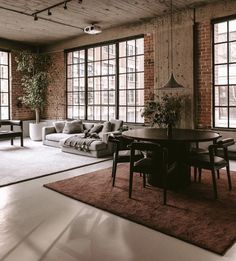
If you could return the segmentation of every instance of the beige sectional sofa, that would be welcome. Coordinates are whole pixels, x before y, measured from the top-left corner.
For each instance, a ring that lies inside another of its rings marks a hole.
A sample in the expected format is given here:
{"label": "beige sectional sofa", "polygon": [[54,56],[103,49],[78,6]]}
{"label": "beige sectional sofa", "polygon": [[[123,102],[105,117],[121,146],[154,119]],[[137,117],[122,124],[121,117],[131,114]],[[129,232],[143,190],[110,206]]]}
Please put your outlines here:
{"label": "beige sectional sofa", "polygon": [[[43,139],[43,144],[49,146],[58,147],[64,152],[94,157],[102,157],[110,155],[113,153],[113,145],[108,140],[109,135],[114,134],[119,134],[123,124],[123,121],[119,120],[111,120],[108,122],[100,123],[82,122],[82,127],[76,129],[71,131],[65,131],[66,125],[71,123],[70,122],[62,121],[54,122],[52,126],[44,127],[42,135]],[[95,138],[86,150],[71,145],[72,142],[65,142],[72,137],[78,139],[82,138],[82,141],[86,141],[87,138]],[[96,132],[92,132],[90,131],[96,130]]]}

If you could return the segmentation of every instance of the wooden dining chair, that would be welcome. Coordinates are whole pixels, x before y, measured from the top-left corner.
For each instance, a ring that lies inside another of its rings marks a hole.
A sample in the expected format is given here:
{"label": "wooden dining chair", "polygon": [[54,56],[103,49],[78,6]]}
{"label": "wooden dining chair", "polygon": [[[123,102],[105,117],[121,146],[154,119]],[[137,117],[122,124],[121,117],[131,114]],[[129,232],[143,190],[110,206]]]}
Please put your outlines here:
{"label": "wooden dining chair", "polygon": [[[133,197],[132,196],[133,180],[133,173],[142,173],[143,179],[143,187],[147,186],[146,185],[146,174],[153,175],[157,175],[159,172],[162,176],[163,184],[163,203],[166,204],[167,198],[167,181],[169,173],[174,170],[176,164],[172,163],[173,164],[168,164],[168,153],[167,149],[156,143],[146,142],[133,142],[131,145],[130,171],[129,184],[129,198]],[[144,151],[148,152],[146,157],[135,162],[135,152],[136,150]]]}
{"label": "wooden dining chair", "polygon": [[[121,135],[112,136],[112,134],[109,138],[109,141],[113,143],[114,147],[113,157],[112,174],[112,186],[115,186],[116,174],[117,168],[117,164],[120,163],[126,163],[130,162],[130,146],[131,144],[134,140],[130,138],[127,138]],[[134,157],[134,161],[136,161],[144,157],[142,153],[140,151],[136,151]]]}
{"label": "wooden dining chair", "polygon": [[[228,147],[235,144],[235,140],[231,138],[227,138],[219,141],[215,144],[209,146],[208,149],[209,153],[207,154],[200,154],[190,155],[187,161],[189,165],[199,169],[199,178],[201,181],[202,169],[204,169],[211,170],[212,174],[212,178],[214,194],[214,198],[217,199],[218,195],[217,191],[216,174],[219,170],[225,167],[226,167],[227,176],[229,189],[230,190],[232,189],[232,185],[231,181],[230,170],[228,154]],[[223,154],[222,157],[217,156],[217,153],[219,149],[223,150]]]}

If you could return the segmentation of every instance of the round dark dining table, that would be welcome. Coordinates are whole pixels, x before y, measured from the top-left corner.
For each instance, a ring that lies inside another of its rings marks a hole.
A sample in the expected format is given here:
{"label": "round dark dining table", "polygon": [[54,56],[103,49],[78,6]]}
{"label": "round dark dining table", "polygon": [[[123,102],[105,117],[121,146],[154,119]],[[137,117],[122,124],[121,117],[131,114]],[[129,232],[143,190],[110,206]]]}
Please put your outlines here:
{"label": "round dark dining table", "polygon": [[[173,129],[171,137],[167,135],[167,129],[159,128],[140,128],[126,131],[122,133],[125,137],[132,138],[139,141],[147,141],[152,142],[159,143],[168,149],[168,158],[170,162],[176,162],[176,169],[174,175],[170,175],[170,177],[168,180],[168,184],[169,188],[176,189],[180,189],[186,187],[190,182],[190,178],[191,172],[190,168],[186,163],[186,159],[190,150],[192,143],[209,142],[215,142],[220,136],[218,133],[210,130],[183,129]],[[162,187],[162,178],[161,173],[158,173],[154,176],[150,176],[149,181],[151,185]]]}

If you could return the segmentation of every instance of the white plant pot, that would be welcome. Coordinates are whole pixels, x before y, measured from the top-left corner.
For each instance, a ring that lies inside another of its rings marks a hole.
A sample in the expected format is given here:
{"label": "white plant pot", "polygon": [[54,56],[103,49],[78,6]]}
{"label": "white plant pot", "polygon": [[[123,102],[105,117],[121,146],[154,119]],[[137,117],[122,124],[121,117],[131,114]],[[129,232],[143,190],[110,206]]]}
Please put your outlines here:
{"label": "white plant pot", "polygon": [[37,124],[35,123],[29,123],[29,135],[31,139],[31,140],[36,141],[41,141],[42,139],[42,128],[46,126],[48,124],[45,122],[41,122]]}

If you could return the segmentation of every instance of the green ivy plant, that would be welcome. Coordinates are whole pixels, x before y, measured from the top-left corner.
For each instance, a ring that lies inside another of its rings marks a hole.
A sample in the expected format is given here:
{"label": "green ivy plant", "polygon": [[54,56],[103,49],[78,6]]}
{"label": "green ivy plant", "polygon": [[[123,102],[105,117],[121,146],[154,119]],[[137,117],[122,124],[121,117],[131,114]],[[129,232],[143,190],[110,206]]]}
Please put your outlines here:
{"label": "green ivy plant", "polygon": [[51,62],[50,56],[46,54],[42,54],[34,53],[27,51],[23,51],[18,53],[17,53],[15,58],[17,65],[17,70],[23,74],[22,79],[22,84],[24,92],[22,97],[20,99],[22,103],[29,107],[33,110],[35,110],[36,119],[36,123],[40,123],[40,112],[46,104],[46,90],[49,83],[49,79],[48,68],[50,66]]}
{"label": "green ivy plant", "polygon": [[152,94],[152,98],[148,100],[145,104],[144,109],[141,116],[148,120],[152,127],[153,126],[157,124],[160,127],[175,126],[180,120],[181,116],[181,112],[183,105],[184,100],[186,99],[186,95],[171,95],[165,94],[161,97],[157,96],[156,98]]}

